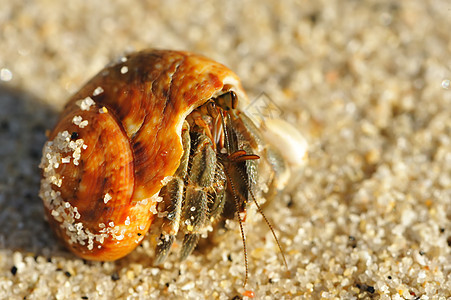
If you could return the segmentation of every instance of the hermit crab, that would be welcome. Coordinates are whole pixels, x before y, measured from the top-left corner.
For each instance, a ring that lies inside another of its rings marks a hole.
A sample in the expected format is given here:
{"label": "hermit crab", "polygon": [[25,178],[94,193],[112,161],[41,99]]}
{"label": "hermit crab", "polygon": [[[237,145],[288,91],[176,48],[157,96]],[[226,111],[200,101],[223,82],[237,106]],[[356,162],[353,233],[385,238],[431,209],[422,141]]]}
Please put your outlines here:
{"label": "hermit crab", "polygon": [[[155,263],[162,263],[166,258],[175,239],[181,239],[181,257],[185,258],[193,251],[200,237],[211,225],[224,218],[238,218],[243,238],[242,215],[248,203],[261,197],[271,198],[286,185],[290,170],[289,166],[304,160],[305,146],[294,129],[284,123],[263,129],[263,125],[251,120],[243,111],[248,101],[237,76],[225,66],[201,56],[185,52],[162,50],[146,50],[131,54],[106,67],[70,98],[44,147],[41,164],[42,176],[40,193],[50,225],[68,249],[83,259],[109,261],[121,258],[138,246],[149,231],[157,237]],[[283,151],[271,145],[265,137],[265,132],[279,137],[277,144],[282,145]],[[286,129],[292,134],[279,134]]]}

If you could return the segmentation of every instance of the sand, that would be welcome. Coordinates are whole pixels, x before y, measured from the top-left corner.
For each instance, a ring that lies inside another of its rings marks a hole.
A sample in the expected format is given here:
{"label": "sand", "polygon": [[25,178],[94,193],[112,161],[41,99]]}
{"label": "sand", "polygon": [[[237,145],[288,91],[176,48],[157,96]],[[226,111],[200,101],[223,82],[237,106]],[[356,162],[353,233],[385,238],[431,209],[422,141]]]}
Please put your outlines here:
{"label": "sand", "polygon": [[[451,295],[451,40],[451,1],[404,1],[212,1],[207,4],[202,1],[12,1],[0,0],[0,227],[0,299],[241,299],[253,292],[255,299],[448,299]],[[238,224],[232,221],[182,263],[172,254],[161,268],[152,266],[148,241],[127,257],[115,262],[86,262],[69,253],[57,242],[44,218],[42,203],[38,196],[40,175],[38,167],[46,129],[51,129],[67,98],[106,64],[125,53],[145,48],[179,49],[201,53],[228,66],[240,76],[250,99],[265,99],[276,105],[279,116],[297,127],[309,144],[309,162],[291,180],[292,189],[281,195],[265,210],[283,246],[288,263],[286,269],[270,232],[260,216],[251,213],[246,223],[249,263],[249,282],[243,289],[244,271],[242,245]]]}

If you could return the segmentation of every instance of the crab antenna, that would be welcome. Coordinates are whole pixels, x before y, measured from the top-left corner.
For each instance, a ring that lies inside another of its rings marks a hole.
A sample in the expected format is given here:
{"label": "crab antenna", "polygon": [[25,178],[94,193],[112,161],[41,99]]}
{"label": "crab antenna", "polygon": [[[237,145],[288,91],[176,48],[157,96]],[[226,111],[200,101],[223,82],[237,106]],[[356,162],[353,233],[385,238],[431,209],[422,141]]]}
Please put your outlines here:
{"label": "crab antenna", "polygon": [[261,214],[265,222],[269,228],[274,238],[281,253],[282,258],[285,266],[288,270],[288,265],[286,259],[283,249],[280,243],[274,230],[274,228],[269,220],[263,212],[263,211],[260,205],[257,201],[255,196],[249,185],[248,181],[240,169],[236,168],[245,183],[251,196],[255,203],[257,207],[258,212]]}
{"label": "crab antenna", "polygon": [[243,286],[244,287],[246,286],[248,278],[248,259],[247,255],[246,238],[245,236],[243,223],[241,219],[239,211],[240,211],[239,199],[238,199],[235,187],[233,181],[230,176],[229,172],[225,166],[224,167],[224,171],[226,175],[229,180],[227,181],[229,182],[232,189],[233,194],[235,202],[236,212],[239,223],[240,229],[243,245],[244,256],[245,268],[245,278]]}

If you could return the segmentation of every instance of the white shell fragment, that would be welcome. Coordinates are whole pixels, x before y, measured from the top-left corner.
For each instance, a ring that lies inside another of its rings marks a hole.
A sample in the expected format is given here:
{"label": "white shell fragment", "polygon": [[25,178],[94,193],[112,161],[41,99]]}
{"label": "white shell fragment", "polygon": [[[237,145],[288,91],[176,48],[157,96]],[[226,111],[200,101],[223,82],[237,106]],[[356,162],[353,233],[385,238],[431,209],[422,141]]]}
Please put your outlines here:
{"label": "white shell fragment", "polygon": [[84,128],[88,125],[88,121],[87,120],[83,120],[81,116],[74,116],[72,120],[73,124],[77,125],[78,126],[80,127],[78,128]]}
{"label": "white shell fragment", "polygon": [[109,200],[113,199],[112,198],[111,194],[110,196],[109,193],[106,193],[103,200],[104,200],[104,203],[107,204]]}
{"label": "white shell fragment", "polygon": [[127,66],[123,66],[120,70],[121,74],[126,74],[128,71],[128,67]]}
{"label": "white shell fragment", "polygon": [[[76,103],[80,108],[83,111],[89,111],[89,110],[91,106],[95,105],[95,104],[94,100],[90,97],[87,97],[81,100],[78,100]],[[97,89],[96,89],[93,94],[93,95],[95,94]],[[103,93],[103,88],[102,91]]]}
{"label": "white shell fragment", "polygon": [[94,90],[92,95],[95,96],[99,95],[104,92],[104,89],[103,88],[99,86],[100,87],[98,87]]}

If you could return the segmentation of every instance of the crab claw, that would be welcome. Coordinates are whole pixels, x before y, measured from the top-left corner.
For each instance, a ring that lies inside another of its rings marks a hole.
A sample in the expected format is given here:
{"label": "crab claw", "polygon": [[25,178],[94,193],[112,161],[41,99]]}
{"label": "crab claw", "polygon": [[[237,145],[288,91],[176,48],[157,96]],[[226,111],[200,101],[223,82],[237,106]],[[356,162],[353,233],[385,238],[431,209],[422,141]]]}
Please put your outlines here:
{"label": "crab claw", "polygon": [[289,179],[295,177],[299,174],[301,169],[306,163],[308,159],[308,145],[307,141],[297,129],[292,125],[284,120],[272,118],[268,118],[264,120],[264,125],[262,126],[262,133],[266,141],[270,141],[272,147],[278,151],[286,163],[287,169],[285,175],[277,180],[277,189],[281,190],[287,187]]}

